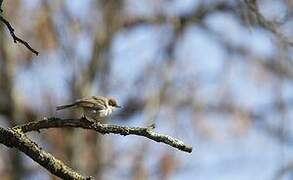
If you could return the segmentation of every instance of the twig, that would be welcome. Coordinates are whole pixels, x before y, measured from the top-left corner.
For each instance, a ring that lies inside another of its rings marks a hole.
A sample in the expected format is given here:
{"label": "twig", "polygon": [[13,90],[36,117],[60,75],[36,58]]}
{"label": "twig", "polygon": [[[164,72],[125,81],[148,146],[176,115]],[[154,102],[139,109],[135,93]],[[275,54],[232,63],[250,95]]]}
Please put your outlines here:
{"label": "twig", "polygon": [[[32,48],[29,44],[29,43],[16,36],[14,32],[14,29],[9,22],[10,21],[7,21],[1,14],[0,16],[0,20],[5,24],[9,31],[11,36],[12,36],[14,43],[20,42],[21,43],[27,47],[30,51],[37,55],[39,54],[39,52]],[[1,11],[2,13],[2,10]]]}
{"label": "twig", "polygon": [[87,177],[83,176],[76,172],[54,157],[50,154],[41,149],[37,144],[29,139],[21,130],[22,129],[5,129],[1,127],[0,128],[0,142],[8,147],[13,147],[18,149],[34,160],[53,174],[63,179],[83,180],[87,180],[94,179],[91,177]]}
{"label": "twig", "polygon": [[155,132],[149,127],[145,128],[135,127],[129,127],[113,125],[105,124],[98,124],[88,121],[85,119],[62,119],[54,117],[42,120],[28,123],[23,125],[16,126],[12,129],[21,129],[23,132],[38,131],[42,129],[55,128],[70,127],[87,129],[92,130],[104,134],[108,134],[110,133],[124,135],[122,136],[130,135],[134,135],[143,136],[147,138],[151,139],[157,142],[161,142],[183,151],[191,153],[192,151],[192,147],[179,140],[167,135],[160,134]]}

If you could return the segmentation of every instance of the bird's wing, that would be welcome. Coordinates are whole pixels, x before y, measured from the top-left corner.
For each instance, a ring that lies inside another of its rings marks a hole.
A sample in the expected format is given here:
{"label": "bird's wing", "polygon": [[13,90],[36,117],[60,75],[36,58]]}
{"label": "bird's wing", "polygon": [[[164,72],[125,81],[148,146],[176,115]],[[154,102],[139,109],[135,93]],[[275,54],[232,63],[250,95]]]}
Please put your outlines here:
{"label": "bird's wing", "polygon": [[76,101],[76,105],[77,104],[82,107],[88,108],[92,108],[97,110],[101,110],[105,109],[105,106],[102,100],[98,100],[93,98],[84,98],[86,99],[81,99]]}

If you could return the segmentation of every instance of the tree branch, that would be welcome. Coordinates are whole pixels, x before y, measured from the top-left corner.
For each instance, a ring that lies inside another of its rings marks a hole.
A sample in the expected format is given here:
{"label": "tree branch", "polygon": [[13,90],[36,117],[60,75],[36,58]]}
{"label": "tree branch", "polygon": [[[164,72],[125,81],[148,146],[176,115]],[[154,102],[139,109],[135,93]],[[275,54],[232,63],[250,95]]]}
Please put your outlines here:
{"label": "tree branch", "polygon": [[[19,42],[24,45],[32,52],[37,55],[39,54],[39,52],[32,48],[29,44],[29,43],[24,40],[23,40],[15,35],[14,30],[14,29],[9,22],[10,21],[7,21],[1,14],[0,17],[0,21],[2,21],[6,26],[9,31],[11,36],[12,36],[14,43],[15,43]],[[0,9],[1,11],[2,13],[2,9]]]}
{"label": "tree branch", "polygon": [[54,157],[50,154],[41,149],[37,144],[29,139],[21,130],[22,129],[5,129],[1,127],[0,128],[0,142],[8,147],[15,148],[19,149],[21,151],[38,163],[49,171],[53,174],[61,178],[66,179],[72,179],[77,180],[75,179],[87,180],[94,179],[91,177],[85,177],[74,171],[59,160]]}
{"label": "tree branch", "polygon": [[136,127],[129,127],[113,125],[105,124],[99,124],[91,122],[85,119],[62,119],[53,117],[51,118],[47,118],[43,120],[31,122],[23,125],[16,126],[12,129],[19,129],[24,133],[32,131],[38,131],[42,129],[55,128],[70,127],[87,129],[95,131],[104,134],[111,134],[109,133],[124,135],[122,136],[130,135],[134,135],[143,136],[147,138],[151,139],[157,142],[161,142],[183,151],[191,153],[192,151],[192,147],[179,140],[167,135],[160,134],[153,131],[151,127],[144,128]]}

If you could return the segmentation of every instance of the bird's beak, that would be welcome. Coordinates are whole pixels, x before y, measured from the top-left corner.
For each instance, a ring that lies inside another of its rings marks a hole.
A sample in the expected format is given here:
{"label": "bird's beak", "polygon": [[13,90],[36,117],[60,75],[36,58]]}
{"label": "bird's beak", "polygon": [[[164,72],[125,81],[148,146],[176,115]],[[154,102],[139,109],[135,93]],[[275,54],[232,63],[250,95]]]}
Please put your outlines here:
{"label": "bird's beak", "polygon": [[117,105],[116,104],[116,108],[121,108],[121,106]]}

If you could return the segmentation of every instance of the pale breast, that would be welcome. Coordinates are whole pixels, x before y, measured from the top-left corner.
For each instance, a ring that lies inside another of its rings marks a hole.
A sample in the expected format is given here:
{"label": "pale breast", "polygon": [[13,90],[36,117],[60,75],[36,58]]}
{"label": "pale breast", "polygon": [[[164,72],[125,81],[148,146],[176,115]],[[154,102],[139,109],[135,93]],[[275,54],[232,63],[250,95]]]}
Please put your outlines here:
{"label": "pale breast", "polygon": [[99,114],[101,117],[105,117],[110,115],[113,111],[113,109],[111,108],[106,108],[108,109],[101,110],[100,109]]}
{"label": "pale breast", "polygon": [[96,120],[100,118],[103,118],[109,116],[113,111],[113,109],[111,108],[109,108],[101,110],[97,110],[90,108],[83,108],[84,114],[87,118],[88,118]]}

